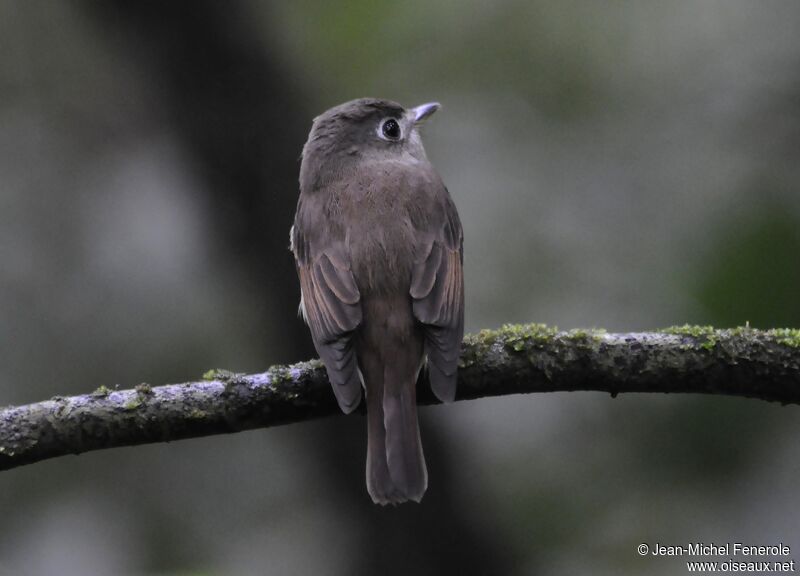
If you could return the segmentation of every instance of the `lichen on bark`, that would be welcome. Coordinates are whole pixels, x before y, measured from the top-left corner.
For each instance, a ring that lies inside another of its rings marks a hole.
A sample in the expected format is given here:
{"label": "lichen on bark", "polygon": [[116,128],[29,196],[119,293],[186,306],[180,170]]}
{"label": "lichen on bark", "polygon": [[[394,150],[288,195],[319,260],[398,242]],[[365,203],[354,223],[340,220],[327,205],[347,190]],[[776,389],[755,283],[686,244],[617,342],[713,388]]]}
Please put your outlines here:
{"label": "lichen on bark", "polygon": [[[787,328],[763,331],[745,327],[721,330],[705,326],[680,326],[647,333],[608,333],[600,329],[559,330],[542,324],[506,325],[496,330],[484,330],[466,337],[462,345],[457,400],[522,393],[589,390],[618,393],[639,392],[728,394],[789,403],[800,403],[800,330]],[[0,471],[54,457],[105,448],[174,440],[285,424],[339,413],[323,367],[318,359],[287,366],[279,365],[257,374],[242,374],[224,370],[209,370],[196,382],[158,386],[141,384],[130,390],[114,390],[102,385],[86,395],[58,397],[39,403],[0,409]],[[422,372],[418,399],[422,405],[437,402],[425,384]]]}

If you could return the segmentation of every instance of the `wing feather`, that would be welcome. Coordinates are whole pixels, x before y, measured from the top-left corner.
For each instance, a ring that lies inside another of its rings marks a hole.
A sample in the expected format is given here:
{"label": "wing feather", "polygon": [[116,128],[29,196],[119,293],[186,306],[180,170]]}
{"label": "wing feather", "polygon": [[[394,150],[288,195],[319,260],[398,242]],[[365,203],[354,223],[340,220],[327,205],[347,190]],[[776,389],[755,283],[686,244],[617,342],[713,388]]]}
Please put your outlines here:
{"label": "wing feather", "polygon": [[300,281],[304,316],[309,326],[315,347],[326,367],[333,390],[341,410],[348,414],[357,407],[361,399],[361,387],[353,341],[353,334],[362,321],[362,314],[359,291],[349,266],[346,252],[341,244],[336,242],[319,242],[319,249],[315,252],[303,234],[303,230],[296,220],[292,233],[292,247],[295,254],[298,273]]}
{"label": "wing feather", "polygon": [[423,256],[416,262],[412,272],[411,294],[413,301],[413,312],[418,321],[423,324],[425,331],[425,350],[428,360],[428,369],[432,388],[437,397],[445,403],[455,398],[457,369],[464,329],[463,252],[463,235],[457,212],[445,188],[444,193],[445,202],[442,221],[438,222],[429,246],[425,246],[418,252]]}

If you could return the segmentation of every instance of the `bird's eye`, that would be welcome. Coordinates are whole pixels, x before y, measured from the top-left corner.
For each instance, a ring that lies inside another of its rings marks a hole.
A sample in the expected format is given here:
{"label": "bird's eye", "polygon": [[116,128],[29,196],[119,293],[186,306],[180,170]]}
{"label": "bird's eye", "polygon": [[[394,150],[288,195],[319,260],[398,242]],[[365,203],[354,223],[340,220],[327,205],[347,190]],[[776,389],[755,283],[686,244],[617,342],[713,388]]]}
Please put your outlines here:
{"label": "bird's eye", "polygon": [[402,131],[400,126],[396,119],[390,118],[385,120],[381,123],[380,130],[382,137],[388,140],[395,141],[400,139]]}

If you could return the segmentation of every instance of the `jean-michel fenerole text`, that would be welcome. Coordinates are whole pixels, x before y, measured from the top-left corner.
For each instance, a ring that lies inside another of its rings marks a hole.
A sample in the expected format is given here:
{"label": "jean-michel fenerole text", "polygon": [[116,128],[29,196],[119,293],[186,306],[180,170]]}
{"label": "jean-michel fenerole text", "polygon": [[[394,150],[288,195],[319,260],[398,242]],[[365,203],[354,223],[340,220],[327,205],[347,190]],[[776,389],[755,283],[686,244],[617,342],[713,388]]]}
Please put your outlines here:
{"label": "jean-michel fenerole text", "polygon": [[651,555],[656,556],[740,556],[744,557],[753,556],[788,556],[791,552],[790,546],[784,544],[751,546],[736,542],[721,544],[697,542],[683,546],[665,545],[657,543],[651,547]]}

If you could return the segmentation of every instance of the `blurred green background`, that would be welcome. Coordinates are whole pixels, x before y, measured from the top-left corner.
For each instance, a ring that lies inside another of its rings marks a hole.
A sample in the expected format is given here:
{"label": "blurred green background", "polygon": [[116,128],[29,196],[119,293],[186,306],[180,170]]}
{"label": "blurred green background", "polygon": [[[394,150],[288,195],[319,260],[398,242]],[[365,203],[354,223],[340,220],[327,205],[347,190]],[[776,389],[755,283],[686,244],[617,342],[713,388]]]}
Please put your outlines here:
{"label": "blurred green background", "polygon": [[[468,330],[526,321],[630,331],[686,323],[800,328],[800,2],[682,1],[311,2],[30,2],[0,1],[0,404],[18,404],[110,386],[192,380],[214,366],[249,372],[313,356],[309,336],[295,314],[299,291],[287,243],[297,195],[298,156],[314,115],[333,105],[362,95],[390,98],[409,106],[436,99],[445,106],[424,129],[427,152],[448,185],[464,223]],[[365,422],[359,415],[234,435],[64,457],[0,474],[0,575],[513,574],[677,574],[687,570],[680,559],[639,557],[639,542],[681,545],[696,542],[787,543],[800,560],[800,421],[796,408],[734,398],[576,393],[506,397],[422,409],[422,432],[432,480],[423,504],[384,510],[371,505],[364,486]]]}

